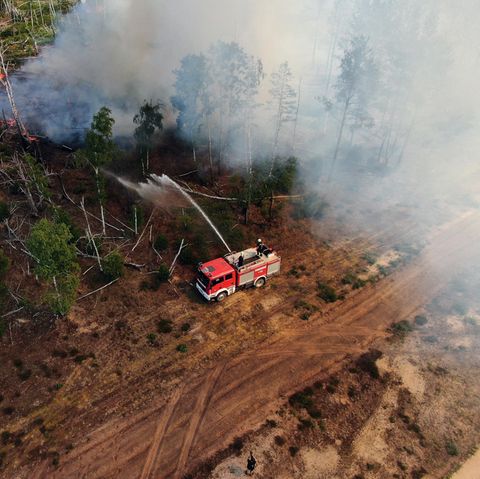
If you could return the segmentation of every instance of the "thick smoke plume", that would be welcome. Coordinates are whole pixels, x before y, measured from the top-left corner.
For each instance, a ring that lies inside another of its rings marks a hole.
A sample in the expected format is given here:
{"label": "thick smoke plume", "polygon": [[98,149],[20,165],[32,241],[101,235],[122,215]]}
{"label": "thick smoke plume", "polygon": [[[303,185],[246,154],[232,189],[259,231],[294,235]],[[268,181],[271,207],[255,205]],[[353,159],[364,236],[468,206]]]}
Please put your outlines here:
{"label": "thick smoke plume", "polygon": [[[117,122],[117,134],[128,133],[132,130],[132,117],[144,100],[162,101],[167,109],[174,81],[173,70],[178,67],[181,59],[184,55],[206,51],[215,41],[237,42],[248,50],[252,48],[254,52],[272,65],[284,61],[293,39],[296,45],[301,44],[300,23],[287,30],[287,25],[304,9],[295,7],[286,0],[277,1],[273,10],[269,1],[237,0],[230,1],[210,0],[199,2],[192,0],[181,0],[174,2],[163,0],[85,0],[61,20],[57,37],[53,45],[45,48],[39,57],[27,62],[19,74],[12,77],[19,105],[23,113],[37,128],[56,140],[65,140],[83,132],[88,126],[92,116],[101,106],[106,105],[112,109]],[[292,59],[300,57],[297,52]]]}
{"label": "thick smoke plume", "polygon": [[[312,183],[333,175],[334,179],[345,178],[350,188],[362,171],[386,173],[396,170],[406,174],[392,176],[379,187],[389,194],[407,190],[421,196],[432,197],[447,190],[465,193],[465,185],[478,177],[477,157],[479,150],[479,100],[477,81],[480,72],[479,53],[480,35],[475,21],[479,8],[477,2],[465,0],[460,9],[454,0],[332,0],[328,1],[304,0],[293,2],[286,0],[180,0],[173,2],[165,0],[85,0],[63,18],[54,44],[44,49],[39,57],[28,61],[12,78],[19,108],[32,133],[43,133],[57,141],[81,139],[95,112],[104,104],[113,110],[117,134],[132,134],[132,118],[144,100],[161,101],[167,121],[173,125],[178,113],[170,103],[175,94],[175,73],[186,55],[208,54],[217,42],[235,42],[253,59],[261,59],[264,75],[255,95],[255,108],[228,113],[234,118],[228,138],[218,133],[226,125],[222,114],[212,117],[213,135],[219,135],[218,144],[229,143],[233,146],[220,157],[224,161],[244,161],[245,157],[267,157],[273,154],[295,154],[307,163],[307,179]],[[282,62],[288,62],[291,99],[281,116],[272,95],[272,73],[279,73]],[[362,78],[354,81],[353,100],[344,108],[348,90],[348,63],[362,48],[364,57],[370,62]],[[206,121],[197,143],[205,144]],[[188,140],[192,132],[183,131]],[[196,112],[184,111],[195,118]],[[1,107],[9,111],[4,100]]]}

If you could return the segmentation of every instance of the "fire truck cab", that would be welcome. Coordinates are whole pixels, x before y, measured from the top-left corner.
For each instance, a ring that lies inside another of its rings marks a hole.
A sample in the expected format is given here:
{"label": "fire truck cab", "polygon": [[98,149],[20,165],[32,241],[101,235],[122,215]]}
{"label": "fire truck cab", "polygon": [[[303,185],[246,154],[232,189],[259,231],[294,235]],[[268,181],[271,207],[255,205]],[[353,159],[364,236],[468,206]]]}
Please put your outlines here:
{"label": "fire truck cab", "polygon": [[228,296],[241,289],[249,287],[262,287],[270,277],[280,271],[281,261],[281,257],[264,245],[260,253],[257,248],[250,248],[240,252],[232,253],[228,254],[223,257],[199,265],[197,273],[196,288],[207,301],[222,301]]}

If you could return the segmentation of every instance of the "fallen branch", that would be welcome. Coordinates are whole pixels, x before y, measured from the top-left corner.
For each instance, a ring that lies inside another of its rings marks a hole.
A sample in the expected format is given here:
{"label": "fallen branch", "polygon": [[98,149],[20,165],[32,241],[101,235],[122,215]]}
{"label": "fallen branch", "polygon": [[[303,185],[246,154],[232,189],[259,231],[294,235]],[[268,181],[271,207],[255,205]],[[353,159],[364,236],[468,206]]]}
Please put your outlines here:
{"label": "fallen branch", "polygon": [[178,178],[190,175],[190,174],[197,173],[198,171],[198,169],[194,170],[193,170],[183,174],[178,175]]}
{"label": "fallen branch", "polygon": [[139,264],[127,262],[124,262],[124,265],[128,267],[132,267],[132,268],[140,270],[146,266],[145,264]]}
{"label": "fallen branch", "polygon": [[22,307],[19,308],[15,310],[5,314],[1,316],[1,318],[5,318],[12,315],[17,313],[24,309],[23,305]]}
{"label": "fallen branch", "polygon": [[116,221],[121,225],[123,226],[132,232],[134,232],[134,229],[124,223],[120,220],[114,216],[113,215],[112,213],[105,209],[106,214],[107,213]]}
{"label": "fallen branch", "polygon": [[180,180],[178,181],[184,185],[183,189],[181,186],[182,190],[187,193],[196,195],[208,198],[217,200],[233,202],[240,201],[245,201],[238,198],[222,197],[220,196],[210,195],[191,189],[191,188],[188,184]]}
{"label": "fallen branch", "polygon": [[121,278],[118,278],[105,285],[77,299],[77,302],[86,298],[108,287],[118,281]]}
{"label": "fallen branch", "polygon": [[156,210],[154,208],[141,234],[136,243],[132,249],[131,252],[133,252],[137,247],[140,243],[145,233],[154,214]]}
{"label": "fallen branch", "polygon": [[[62,178],[60,174],[58,174],[58,175],[63,193],[66,199],[75,206],[81,210],[83,209],[70,197],[66,191]],[[106,222],[105,221],[105,225],[113,229],[122,233],[125,233],[123,229],[118,228]],[[102,223],[103,223],[101,219],[96,216],[88,211],[85,212],[91,217]]]}
{"label": "fallen branch", "polygon": [[88,217],[86,209],[84,203],[84,197],[82,197],[81,204],[81,208],[84,214],[85,219],[87,224],[87,231],[86,229],[87,237],[87,241],[89,241],[92,245],[95,251],[98,264],[100,271],[104,272],[103,271],[101,260],[95,239],[95,238],[92,233],[88,219]]}
{"label": "fallen branch", "polygon": [[159,257],[162,262],[163,260],[163,258],[162,257],[156,249],[153,243],[151,245],[153,250],[158,257]]}

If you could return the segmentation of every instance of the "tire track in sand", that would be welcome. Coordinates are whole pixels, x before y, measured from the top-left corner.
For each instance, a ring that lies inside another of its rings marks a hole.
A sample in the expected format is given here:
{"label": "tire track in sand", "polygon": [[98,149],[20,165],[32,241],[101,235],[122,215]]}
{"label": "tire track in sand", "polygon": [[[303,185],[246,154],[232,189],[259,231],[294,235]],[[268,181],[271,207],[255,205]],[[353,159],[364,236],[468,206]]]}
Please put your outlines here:
{"label": "tire track in sand", "polygon": [[159,421],[156,429],[148,455],[141,474],[140,479],[149,479],[151,475],[154,464],[157,457],[161,451],[162,441],[165,435],[169,425],[176,406],[183,392],[183,388],[179,387],[174,393],[167,404]]}
{"label": "tire track in sand", "polygon": [[184,472],[192,446],[207,410],[216,385],[225,367],[225,363],[218,366],[210,373],[202,387],[196,402],[189,425],[184,437],[175,472],[172,478],[177,479],[181,478]]}

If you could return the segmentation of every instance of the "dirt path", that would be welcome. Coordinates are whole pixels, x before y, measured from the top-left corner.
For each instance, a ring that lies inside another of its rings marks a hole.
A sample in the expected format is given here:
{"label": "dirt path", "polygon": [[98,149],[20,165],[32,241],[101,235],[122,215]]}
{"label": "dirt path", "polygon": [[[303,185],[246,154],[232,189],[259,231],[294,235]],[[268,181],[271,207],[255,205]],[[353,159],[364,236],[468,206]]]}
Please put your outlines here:
{"label": "dirt path", "polygon": [[[348,357],[367,349],[374,340],[385,336],[385,329],[394,321],[408,318],[439,293],[456,273],[460,273],[464,264],[480,258],[480,214],[474,213],[463,217],[442,229],[432,240],[421,256],[408,266],[375,286],[366,288],[340,304],[323,323],[316,321],[301,324],[296,330],[285,331],[257,349],[217,365],[199,377],[185,378],[183,385],[170,399],[166,405],[162,402],[142,414],[108,423],[90,435],[68,455],[63,457],[60,467],[56,470],[40,465],[36,472],[38,478],[138,478],[179,478],[194,466],[231,442],[233,438],[261,425],[287,395],[318,377],[327,374],[340,365]],[[274,314],[282,309],[280,305],[266,314]]]}

